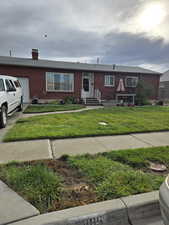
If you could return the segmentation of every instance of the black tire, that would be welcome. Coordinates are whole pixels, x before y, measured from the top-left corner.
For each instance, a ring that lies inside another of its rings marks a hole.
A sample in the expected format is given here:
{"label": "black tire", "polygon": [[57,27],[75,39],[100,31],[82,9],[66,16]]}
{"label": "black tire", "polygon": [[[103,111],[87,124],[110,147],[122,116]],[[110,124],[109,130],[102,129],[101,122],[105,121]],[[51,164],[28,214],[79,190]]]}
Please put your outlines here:
{"label": "black tire", "polygon": [[18,105],[18,110],[16,111],[20,112],[23,111],[23,102],[22,98],[19,106]]}
{"label": "black tire", "polygon": [[0,117],[0,128],[5,128],[7,124],[7,109],[5,105],[4,104],[1,108]]}

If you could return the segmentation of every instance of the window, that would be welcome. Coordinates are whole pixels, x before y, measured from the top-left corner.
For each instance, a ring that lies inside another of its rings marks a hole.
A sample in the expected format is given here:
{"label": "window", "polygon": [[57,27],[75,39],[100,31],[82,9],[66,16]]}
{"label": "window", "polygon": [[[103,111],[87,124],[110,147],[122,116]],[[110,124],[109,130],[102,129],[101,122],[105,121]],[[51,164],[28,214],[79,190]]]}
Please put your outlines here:
{"label": "window", "polygon": [[9,80],[9,81],[11,85],[13,90],[15,90],[16,89],[12,80]]}
{"label": "window", "polygon": [[89,79],[85,78],[83,80],[83,87],[84,91],[89,92]]}
{"label": "window", "polygon": [[115,84],[115,77],[112,75],[105,75],[105,84],[103,85],[108,86],[109,86],[113,87]]}
{"label": "window", "polygon": [[72,92],[74,89],[74,74],[70,73],[59,73],[47,72],[46,75],[46,85],[47,91],[70,92]]}
{"label": "window", "polygon": [[16,81],[14,81],[14,83],[17,88],[21,87],[21,86],[18,80]]}
{"label": "window", "polygon": [[7,91],[16,91],[15,87],[14,86],[14,85],[11,80],[5,80],[6,88],[7,86]]}
{"label": "window", "polygon": [[136,87],[138,82],[138,78],[136,77],[127,77],[126,80],[126,87]]}
{"label": "window", "polygon": [[160,83],[159,86],[159,88],[165,88],[165,84],[164,83]]}
{"label": "window", "polygon": [[5,91],[5,89],[3,79],[0,79],[0,92]]}

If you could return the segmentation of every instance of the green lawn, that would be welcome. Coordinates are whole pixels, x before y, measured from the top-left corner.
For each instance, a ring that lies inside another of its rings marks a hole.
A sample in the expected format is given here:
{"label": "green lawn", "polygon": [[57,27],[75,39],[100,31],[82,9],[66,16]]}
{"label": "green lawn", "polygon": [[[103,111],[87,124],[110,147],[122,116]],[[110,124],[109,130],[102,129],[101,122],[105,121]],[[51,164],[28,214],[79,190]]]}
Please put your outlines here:
{"label": "green lawn", "polygon": [[63,111],[76,110],[84,108],[84,106],[83,105],[71,104],[60,105],[58,104],[53,105],[51,104],[48,104],[44,105],[29,105],[24,112],[25,113],[41,113],[50,112]]}
{"label": "green lawn", "polygon": [[[48,138],[65,138],[72,137],[93,136],[104,135],[125,134],[137,132],[147,132],[154,131],[169,130],[169,107],[151,106],[145,107],[116,107],[101,109],[87,111],[74,113],[37,116],[28,118],[20,119],[8,133],[5,137],[4,141],[25,140],[31,139]],[[98,124],[101,122],[105,122],[107,125]]]}

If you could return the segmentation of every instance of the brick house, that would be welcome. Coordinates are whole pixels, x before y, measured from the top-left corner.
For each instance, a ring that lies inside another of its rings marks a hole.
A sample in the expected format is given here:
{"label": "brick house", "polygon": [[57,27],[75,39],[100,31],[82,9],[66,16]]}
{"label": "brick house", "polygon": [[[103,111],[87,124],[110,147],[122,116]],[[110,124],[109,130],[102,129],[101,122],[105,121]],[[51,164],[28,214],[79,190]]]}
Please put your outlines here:
{"label": "brick house", "polygon": [[86,100],[94,99],[99,101],[104,100],[114,100],[132,103],[134,103],[136,94],[137,84],[139,80],[143,81],[147,84],[151,85],[153,95],[149,99],[156,100],[158,96],[160,73],[138,67],[123,66],[80,63],[76,63],[44,60],[39,59],[37,49],[32,49],[32,58],[21,58],[0,56],[0,74],[3,74],[18,77],[23,87],[24,101],[27,102],[36,97],[42,100],[57,99],[63,99],[67,96],[73,96],[77,99],[83,99],[86,103]]}

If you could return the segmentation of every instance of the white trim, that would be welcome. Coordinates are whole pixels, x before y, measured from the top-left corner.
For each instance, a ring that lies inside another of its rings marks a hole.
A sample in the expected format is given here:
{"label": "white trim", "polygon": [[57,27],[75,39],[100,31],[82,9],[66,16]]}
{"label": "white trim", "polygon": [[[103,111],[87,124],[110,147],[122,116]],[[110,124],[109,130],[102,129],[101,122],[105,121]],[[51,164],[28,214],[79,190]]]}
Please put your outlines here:
{"label": "white trim", "polygon": [[[125,79],[125,86],[128,87],[134,88],[137,87],[138,79],[138,77],[134,76],[127,76]],[[127,84],[127,80],[128,78],[132,78],[136,79],[136,85],[134,86],[128,86]]]}
{"label": "white trim", "polygon": [[[82,75],[82,83],[81,98],[83,98],[94,97],[94,91],[95,87],[94,80],[94,73],[92,72],[83,72]],[[84,78],[88,78],[89,80],[89,92],[85,92],[83,88],[83,80]]]}
{"label": "white trim", "polygon": [[[46,77],[45,75],[46,81],[46,92],[62,92],[73,93],[74,91],[74,84],[75,80],[74,77],[74,73],[67,73],[53,72],[46,72]],[[47,80],[47,76],[49,75],[53,74],[51,75],[58,75],[56,74],[61,75],[73,75],[72,90],[55,90],[54,87],[54,76],[52,77],[53,85],[53,90],[48,90]]]}
{"label": "white trim", "polygon": [[[115,76],[110,74],[105,74],[104,77],[104,86],[107,87],[115,87]],[[113,85],[109,85],[105,83],[106,80],[106,76],[109,77],[109,81],[110,81],[110,77],[113,77]]]}

